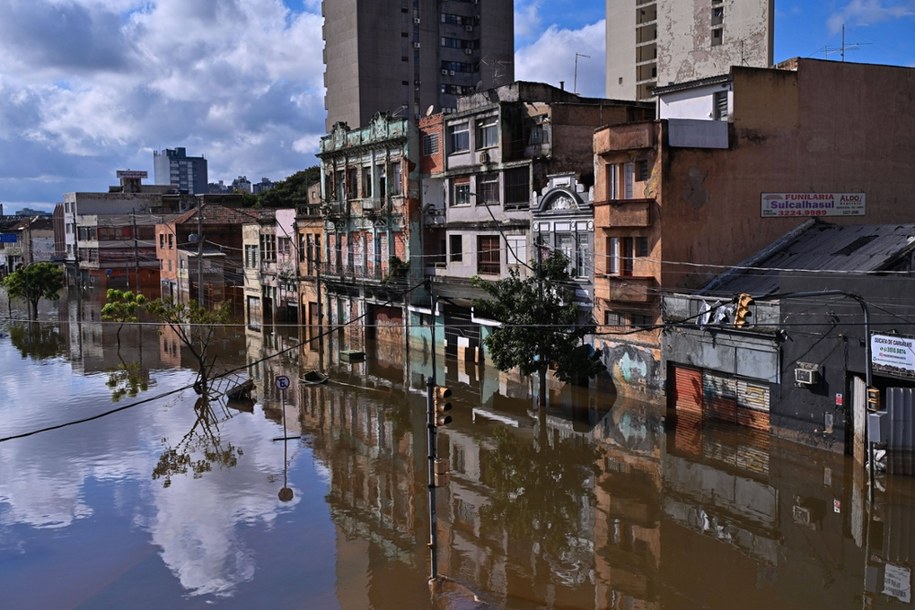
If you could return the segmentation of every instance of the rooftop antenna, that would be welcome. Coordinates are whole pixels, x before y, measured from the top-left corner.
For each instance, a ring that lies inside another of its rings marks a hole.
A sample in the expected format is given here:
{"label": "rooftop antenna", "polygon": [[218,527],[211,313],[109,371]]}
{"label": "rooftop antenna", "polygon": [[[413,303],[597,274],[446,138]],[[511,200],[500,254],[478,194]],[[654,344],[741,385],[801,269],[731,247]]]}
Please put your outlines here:
{"label": "rooftop antenna", "polygon": [[841,32],[841,46],[837,48],[828,47],[824,47],[824,55],[827,60],[830,52],[838,51],[840,53],[841,61],[845,63],[845,55],[846,51],[861,49],[860,47],[871,43],[863,43],[859,42],[853,43],[846,43],[845,38],[845,25],[843,22]]}
{"label": "rooftop antenna", "polygon": [[590,58],[590,56],[576,52],[575,54],[574,67],[573,92],[578,95],[577,83],[577,79],[578,61],[579,57],[586,58]]}

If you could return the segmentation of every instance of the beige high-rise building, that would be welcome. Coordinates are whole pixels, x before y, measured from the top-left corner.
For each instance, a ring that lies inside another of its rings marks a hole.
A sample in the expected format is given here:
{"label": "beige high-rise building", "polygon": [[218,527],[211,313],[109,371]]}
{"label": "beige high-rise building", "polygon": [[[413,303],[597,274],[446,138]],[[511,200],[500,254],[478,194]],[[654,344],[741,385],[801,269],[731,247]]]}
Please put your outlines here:
{"label": "beige high-rise building", "polygon": [[368,123],[374,113],[382,111],[406,117],[421,117],[431,106],[435,112],[455,108],[457,96],[510,83],[514,80],[514,32],[512,0],[323,0],[326,126],[329,132],[336,122],[344,121],[353,129]]}
{"label": "beige high-rise building", "polygon": [[769,67],[773,64],[774,30],[774,0],[606,0],[606,98],[646,100],[653,98],[651,88],[695,80],[728,73],[730,66]]}

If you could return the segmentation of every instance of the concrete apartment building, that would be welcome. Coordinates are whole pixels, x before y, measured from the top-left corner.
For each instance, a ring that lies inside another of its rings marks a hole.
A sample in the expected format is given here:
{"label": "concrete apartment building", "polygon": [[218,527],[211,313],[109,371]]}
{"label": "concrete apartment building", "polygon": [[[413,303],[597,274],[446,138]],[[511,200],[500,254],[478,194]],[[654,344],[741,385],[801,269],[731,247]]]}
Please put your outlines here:
{"label": "concrete apartment building", "polygon": [[679,0],[606,0],[606,94],[607,98],[647,100],[653,98],[652,88],[704,78],[728,72],[730,66],[768,67],[773,64],[774,30],[774,0],[698,0],[687,2]]}
{"label": "concrete apartment building", "polygon": [[438,111],[457,108],[456,97],[481,89],[487,89],[514,81],[514,46],[513,3],[509,0],[413,0],[324,0],[322,10],[324,17],[325,106],[327,110],[326,127],[328,132],[340,120],[354,127],[365,126],[376,112],[386,112],[396,116],[419,118],[431,107]]}
{"label": "concrete apartment building", "polygon": [[132,170],[119,170],[117,174],[120,182],[119,186],[111,186],[106,193],[75,192],[65,193],[63,202],[55,210],[55,239],[58,258],[65,262],[69,282],[87,286],[154,289],[158,282],[158,265],[155,259],[152,226],[191,204],[187,197],[179,194],[172,186],[141,184],[148,172]]}
{"label": "concrete apartment building", "polygon": [[661,360],[660,293],[672,290],[689,291],[704,285],[722,270],[744,260],[813,216],[842,224],[880,224],[912,221],[906,197],[915,186],[909,164],[915,153],[915,119],[908,109],[915,92],[915,69],[803,59],[786,63],[785,69],[734,68],[726,75],[658,89],[660,120],[605,127],[595,133],[595,319],[603,336],[595,347],[601,348],[619,391],[659,394],[665,390],[666,374]]}
{"label": "concrete apartment building", "polygon": [[208,177],[207,160],[203,157],[193,157],[187,156],[185,147],[179,147],[175,149],[165,149],[161,151],[154,151],[154,168],[155,184],[160,185],[171,185],[177,188],[181,193],[196,194],[208,194]]}

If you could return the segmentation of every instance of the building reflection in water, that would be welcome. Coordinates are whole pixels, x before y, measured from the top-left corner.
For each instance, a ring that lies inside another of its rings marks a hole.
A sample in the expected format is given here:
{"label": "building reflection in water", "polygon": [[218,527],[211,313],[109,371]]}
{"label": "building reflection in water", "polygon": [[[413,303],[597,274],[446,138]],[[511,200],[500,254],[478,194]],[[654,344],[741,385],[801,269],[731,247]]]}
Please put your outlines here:
{"label": "building reflection in water", "polygon": [[[551,396],[551,409],[538,413],[528,386],[506,375],[441,357],[436,377],[453,390],[454,422],[440,431],[438,451],[451,473],[438,490],[439,570],[496,607],[603,608],[834,608],[862,602],[878,608],[897,599],[883,592],[888,585],[905,590],[912,543],[904,533],[913,519],[911,494],[882,494],[878,521],[869,525],[865,489],[855,477],[857,469],[841,457],[809,450],[756,433],[668,418],[663,406],[621,401],[601,410],[590,396],[563,390]],[[383,363],[372,358],[357,364],[330,363],[333,383],[305,389],[301,425],[331,473],[328,499],[340,537],[337,561],[341,605],[395,607],[389,600],[423,605],[429,601],[409,599],[407,582],[421,581],[428,570],[425,494],[425,377],[432,371],[429,358],[415,353],[402,366],[391,350]],[[345,587],[360,574],[370,574],[366,589]],[[893,489],[907,489],[906,481],[894,482]],[[870,548],[871,566],[864,566]]]}

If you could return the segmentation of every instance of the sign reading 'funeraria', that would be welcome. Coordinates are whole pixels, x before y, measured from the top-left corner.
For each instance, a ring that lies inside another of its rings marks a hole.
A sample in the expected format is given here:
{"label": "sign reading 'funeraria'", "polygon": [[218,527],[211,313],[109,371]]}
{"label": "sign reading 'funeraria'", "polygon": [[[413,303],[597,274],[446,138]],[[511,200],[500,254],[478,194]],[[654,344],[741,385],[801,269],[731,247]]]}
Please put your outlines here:
{"label": "sign reading 'funeraria'", "polygon": [[906,336],[872,334],[870,339],[871,343],[871,360],[874,372],[900,377],[911,378],[915,377],[915,338]]}
{"label": "sign reading 'funeraria'", "polygon": [[765,218],[774,217],[856,216],[863,216],[865,212],[865,193],[761,193],[761,216]]}

